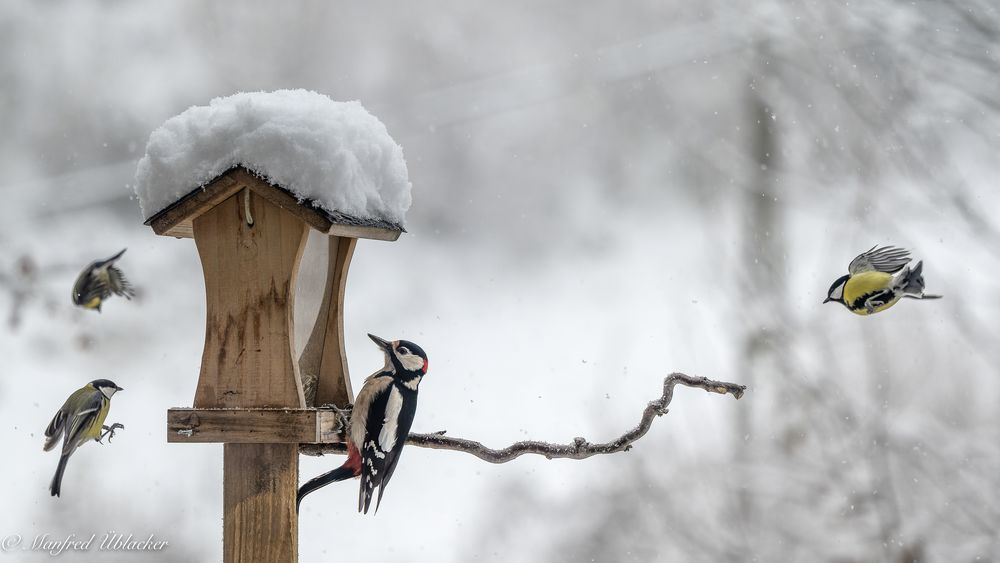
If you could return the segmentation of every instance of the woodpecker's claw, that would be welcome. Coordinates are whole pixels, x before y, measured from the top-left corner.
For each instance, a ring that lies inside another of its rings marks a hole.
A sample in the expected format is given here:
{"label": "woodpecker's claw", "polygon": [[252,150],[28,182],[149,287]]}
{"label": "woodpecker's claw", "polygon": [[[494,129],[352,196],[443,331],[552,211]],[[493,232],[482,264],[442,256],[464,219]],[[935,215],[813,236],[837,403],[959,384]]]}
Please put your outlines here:
{"label": "woodpecker's claw", "polygon": [[349,405],[343,408],[339,407],[335,404],[329,403],[320,406],[317,408],[331,411],[335,413],[338,419],[340,426],[339,430],[348,428],[350,422],[353,405]]}
{"label": "woodpecker's claw", "polygon": [[124,425],[120,423],[114,423],[110,426],[105,425],[101,427],[104,431],[98,440],[98,442],[103,444],[103,440],[106,435],[108,438],[108,443],[110,444],[115,434],[116,429],[125,429]]}

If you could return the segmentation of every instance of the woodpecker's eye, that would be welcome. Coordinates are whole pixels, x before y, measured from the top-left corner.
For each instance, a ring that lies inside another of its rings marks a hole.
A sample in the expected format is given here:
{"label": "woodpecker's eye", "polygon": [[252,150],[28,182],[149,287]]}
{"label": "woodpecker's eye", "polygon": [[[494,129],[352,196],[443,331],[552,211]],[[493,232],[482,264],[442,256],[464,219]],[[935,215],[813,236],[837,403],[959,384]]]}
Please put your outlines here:
{"label": "woodpecker's eye", "polygon": [[409,350],[405,347],[402,346],[397,348],[397,352],[402,355],[405,355],[410,354]]}

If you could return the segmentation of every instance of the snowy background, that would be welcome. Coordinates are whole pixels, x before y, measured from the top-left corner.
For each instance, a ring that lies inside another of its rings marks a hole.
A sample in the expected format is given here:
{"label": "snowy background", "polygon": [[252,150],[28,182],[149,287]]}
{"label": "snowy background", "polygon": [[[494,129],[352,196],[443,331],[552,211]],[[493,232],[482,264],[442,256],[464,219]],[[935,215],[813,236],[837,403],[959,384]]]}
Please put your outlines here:
{"label": "snowy background", "polygon": [[[669,414],[629,453],[575,462],[525,458],[497,467],[460,453],[408,448],[377,517],[356,515],[356,483],[329,487],[307,499],[300,522],[300,560],[433,561],[967,561],[1000,559],[1000,283],[1000,101],[1000,14],[989,0],[893,2],[659,2],[378,3],[38,2],[11,0],[0,4],[0,195],[0,371],[0,436],[7,456],[0,536],[118,531],[167,539],[170,548],[144,557],[157,561],[209,561],[221,559],[221,446],[165,444],[165,410],[193,399],[203,340],[204,286],[193,242],[157,237],[144,225],[130,186],[150,132],[177,112],[238,91],[308,88],[340,100],[361,100],[403,148],[414,192],[407,233],[396,243],[360,241],[347,285],[346,340],[355,385],[382,362],[365,332],[417,341],[432,360],[414,427],[504,445],[521,438],[605,440],[631,427],[674,369],[751,386],[743,401],[679,388]],[[937,302],[907,302],[870,319],[819,302],[853,256],[875,244],[903,245],[924,261],[928,290],[947,297]],[[96,377],[109,377],[127,390],[115,398],[110,419],[127,425],[110,446],[86,445],[70,461],[61,500],[47,494],[58,456],[41,452],[43,429],[69,392]],[[135,301],[111,300],[100,314],[71,308],[69,291],[80,267],[128,246],[121,265],[140,292]],[[329,458],[302,458],[303,479],[340,463]],[[49,555],[15,551],[0,560],[47,560]],[[69,554],[67,560],[93,560],[94,554]]]}

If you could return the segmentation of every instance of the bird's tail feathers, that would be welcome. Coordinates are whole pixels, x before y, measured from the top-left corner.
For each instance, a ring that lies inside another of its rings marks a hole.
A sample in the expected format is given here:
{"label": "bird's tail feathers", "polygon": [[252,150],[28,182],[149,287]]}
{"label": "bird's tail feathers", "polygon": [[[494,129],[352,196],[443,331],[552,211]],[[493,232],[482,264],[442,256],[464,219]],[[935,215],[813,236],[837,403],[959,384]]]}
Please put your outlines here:
{"label": "bird's tail feathers", "polygon": [[923,297],[925,285],[922,275],[922,261],[918,261],[914,268],[906,267],[899,273],[895,283],[897,290],[905,296],[910,296],[918,298]]}
{"label": "bird's tail feathers", "polygon": [[316,477],[308,481],[299,488],[296,501],[296,510],[298,510],[304,497],[310,493],[332,483],[350,479],[360,474],[361,460],[359,451],[351,443],[349,445],[348,459],[340,467]]}
{"label": "bird's tail feathers", "polygon": [[59,497],[61,492],[61,483],[68,460],[70,456],[67,454],[63,454],[60,458],[55,474],[50,485],[50,491],[52,496]]}
{"label": "bird's tail feathers", "polygon": [[366,514],[368,513],[371,501],[374,494],[375,485],[374,481],[370,475],[365,476],[367,477],[363,477],[364,482],[362,484],[359,494],[359,504],[358,511]]}

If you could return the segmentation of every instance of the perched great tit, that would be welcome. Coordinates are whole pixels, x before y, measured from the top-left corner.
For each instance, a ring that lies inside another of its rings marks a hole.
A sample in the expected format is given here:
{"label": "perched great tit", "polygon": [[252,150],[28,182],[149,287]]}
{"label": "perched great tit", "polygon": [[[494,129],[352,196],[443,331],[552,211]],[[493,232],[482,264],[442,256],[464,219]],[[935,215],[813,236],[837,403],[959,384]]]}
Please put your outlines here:
{"label": "perched great tit", "polygon": [[124,390],[108,379],[98,379],[88,383],[73,393],[57,412],[45,431],[46,440],[43,451],[49,451],[55,446],[61,436],[64,436],[62,451],[56,472],[50,485],[51,496],[60,496],[62,478],[69,458],[80,445],[91,439],[101,442],[107,434],[110,443],[117,428],[125,429],[122,424],[114,423],[109,427],[103,425],[109,411],[111,397],[118,391]]}
{"label": "perched great tit", "polygon": [[95,261],[86,267],[81,273],[75,282],[72,295],[73,303],[87,309],[95,309],[100,312],[103,301],[113,294],[130,299],[135,295],[134,290],[125,277],[122,271],[113,264],[123,255],[126,249],[124,249],[108,259]]}
{"label": "perched great tit", "polygon": [[841,277],[833,283],[824,302],[837,302],[842,304],[849,310],[860,315],[868,315],[888,309],[902,298],[927,299],[936,299],[942,296],[924,293],[925,284],[922,275],[922,261],[918,261],[912,269],[907,265],[911,260],[908,250],[888,246],[879,248],[874,247],[858,256],[848,265],[849,274]]}

